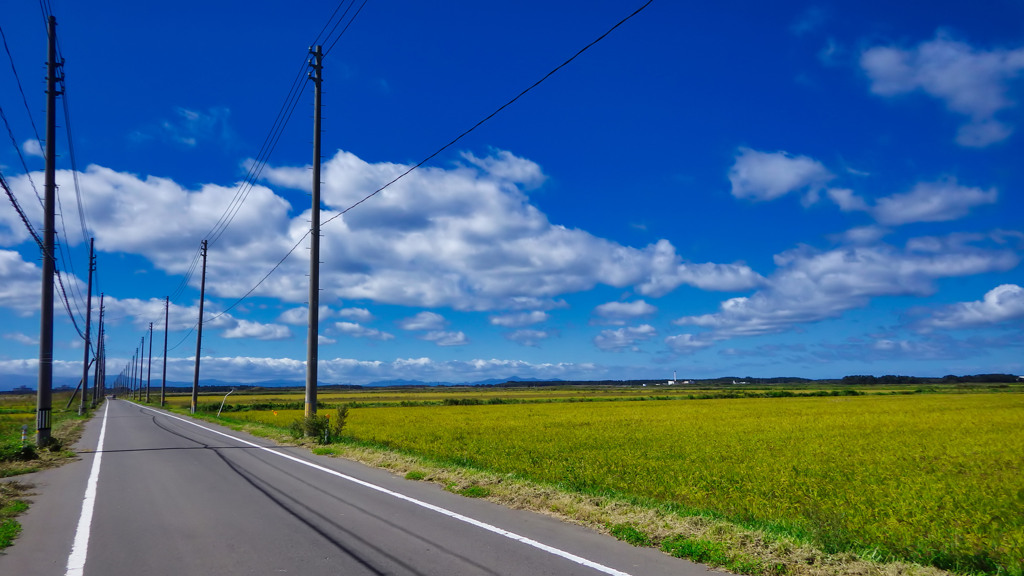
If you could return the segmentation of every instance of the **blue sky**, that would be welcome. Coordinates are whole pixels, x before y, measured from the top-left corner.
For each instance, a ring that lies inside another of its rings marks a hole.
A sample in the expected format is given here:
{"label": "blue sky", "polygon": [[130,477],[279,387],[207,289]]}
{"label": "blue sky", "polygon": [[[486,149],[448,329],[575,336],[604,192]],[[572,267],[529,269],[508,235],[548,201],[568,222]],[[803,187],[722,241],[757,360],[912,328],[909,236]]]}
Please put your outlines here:
{"label": "blue sky", "polygon": [[[1020,167],[1024,125],[1024,5],[1016,1],[964,2],[686,2],[656,1],[491,120],[395,184],[322,228],[320,381],[356,384],[395,379],[460,382],[494,378],[608,379],[782,375],[824,378],[858,374],[1024,373],[1023,179]],[[131,357],[152,321],[160,358],[164,296],[172,298],[168,379],[191,381],[199,274],[178,291],[202,241],[229,207],[336,3],[182,2],[168,4],[52,0],[63,57],[78,176],[88,233],[81,230],[65,131],[58,131],[61,241],[75,269],[64,272],[83,319],[88,235],[97,238],[98,288],[107,297],[109,370],[115,371]],[[369,2],[324,59],[323,220],[331,218],[449,142],[641,6],[643,2]],[[229,225],[210,245],[202,378],[245,381],[304,378],[308,254],[306,241],[249,297],[245,296],[308,230],[313,92],[309,81],[266,166]],[[2,173],[37,229],[43,219],[31,183],[41,189],[43,162],[30,120],[43,132],[46,36],[39,5],[18,1],[0,7],[0,23],[29,104],[25,109],[9,61],[0,66],[0,101],[15,139],[0,146]],[[39,251],[7,199],[0,209],[0,382],[36,374],[39,323]],[[80,373],[82,342],[65,313],[57,311],[54,373],[62,377]]]}

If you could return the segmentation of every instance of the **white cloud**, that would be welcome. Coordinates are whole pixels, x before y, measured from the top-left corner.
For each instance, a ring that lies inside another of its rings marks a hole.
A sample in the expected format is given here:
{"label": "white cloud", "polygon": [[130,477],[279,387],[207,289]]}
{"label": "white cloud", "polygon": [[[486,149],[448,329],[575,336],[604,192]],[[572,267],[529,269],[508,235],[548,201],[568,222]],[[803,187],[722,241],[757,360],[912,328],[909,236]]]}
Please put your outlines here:
{"label": "white cloud", "polygon": [[45,156],[39,141],[34,139],[29,139],[22,143],[22,150],[26,155],[44,158]]}
{"label": "white cloud", "polygon": [[600,323],[616,325],[623,325],[631,321],[644,316],[650,316],[656,312],[657,308],[649,304],[643,300],[637,300],[632,302],[611,302],[599,305],[594,310],[594,314],[597,318],[595,322]]}
{"label": "white cloud", "polygon": [[[590,290],[599,285],[635,289],[644,296],[659,297],[685,284],[704,290],[748,290],[764,280],[745,264],[689,263],[664,239],[637,249],[552,223],[531,203],[523,190],[543,181],[538,165],[500,150],[485,158],[464,157],[472,161],[449,168],[420,168],[348,214],[324,225],[321,249],[321,304],[353,300],[425,308],[445,307],[468,311],[544,311],[564,305],[562,295]],[[141,255],[166,275],[185,275],[200,244],[235,196],[236,187],[208,184],[189,188],[164,178],[144,177],[92,165],[79,176],[99,252]],[[215,298],[236,298],[247,294],[308,231],[309,210],[293,213],[290,203],[266,186],[254,186],[222,236],[211,243],[208,256],[207,294]],[[330,210],[347,207],[409,168],[400,164],[366,162],[341,150],[324,164],[324,202]],[[308,299],[307,261],[299,248],[252,294],[298,304]],[[269,168],[264,172],[275,185],[308,187],[305,168]],[[0,241],[23,242],[28,238],[20,222],[10,219],[10,211],[0,211]],[[11,180],[20,198],[33,194],[24,174]],[[67,239],[73,244],[82,237],[75,219],[67,219]],[[72,189],[72,174],[64,169],[57,174],[58,185]],[[279,322],[300,325],[297,312],[285,311]],[[189,283],[198,288],[199,274],[194,274]]]}
{"label": "white cloud", "polygon": [[235,326],[224,331],[222,334],[223,338],[234,339],[249,338],[263,340],[282,340],[292,337],[291,330],[286,326],[275,324],[266,324],[242,319],[236,321]]}
{"label": "white cloud", "polygon": [[363,326],[357,323],[347,322],[336,322],[334,326],[337,331],[344,334],[355,337],[384,341],[390,340],[394,338],[392,334],[375,329]]}
{"label": "white cloud", "polygon": [[966,216],[973,207],[997,202],[998,193],[996,189],[983,190],[976,187],[968,187],[959,185],[954,177],[932,182],[919,182],[909,192],[880,198],[873,206],[850,190],[844,189],[828,189],[828,196],[844,211],[862,211],[870,213],[880,224],[893,226],[919,222],[939,222],[955,220]]}
{"label": "white cloud", "polygon": [[949,179],[936,182],[918,183],[909,193],[897,194],[879,199],[871,212],[882,225],[897,225],[914,222],[938,222],[954,220],[967,215],[970,209],[976,206],[995,203],[997,199],[997,191],[993,189],[985,190],[957,185],[956,179]]}
{"label": "white cloud", "polygon": [[22,333],[12,333],[10,334],[4,334],[3,336],[4,338],[21,344],[33,346],[38,346],[39,344],[38,338],[34,338]]}
{"label": "white cloud", "polygon": [[368,310],[364,308],[344,308],[337,311],[338,317],[346,318],[360,322],[368,322],[373,320],[374,318],[373,314]]}
{"label": "white cloud", "polygon": [[549,316],[546,312],[540,311],[532,311],[528,312],[491,316],[489,320],[492,325],[514,328],[523,327],[547,321]]}
{"label": "white cloud", "polygon": [[[400,358],[390,361],[360,360],[345,358],[321,358],[318,364],[318,376],[322,382],[359,384],[398,379],[408,379],[429,382],[471,382],[498,377],[575,380],[599,378],[626,378],[636,370],[629,367],[610,367],[587,363],[534,363],[513,359],[482,359],[439,361],[428,358]],[[202,379],[251,383],[270,380],[303,381],[305,376],[305,361],[285,358],[204,356],[202,360]],[[168,361],[168,381],[191,383],[193,377],[194,357],[170,357]],[[32,359],[0,360],[0,375],[38,376],[38,360]],[[54,374],[59,377],[76,378],[81,375],[82,366],[80,358],[75,361],[54,360]],[[119,366],[126,364],[130,359],[111,356],[107,364]]]}
{"label": "white cloud", "polygon": [[23,316],[27,316],[39,310],[40,302],[40,289],[42,273],[41,268],[32,263],[24,261],[18,252],[6,250],[0,250],[0,306],[8,308]]}
{"label": "white cloud", "polygon": [[546,330],[520,329],[512,332],[506,335],[507,339],[518,344],[531,347],[536,346],[539,342],[552,336],[552,332]]}
{"label": "white cloud", "polygon": [[831,239],[839,243],[848,244],[868,245],[877,243],[889,233],[889,229],[871,225],[873,226],[854,227],[842,233],[830,236]]}
{"label": "white cloud", "polygon": [[883,96],[897,96],[919,90],[942,101],[949,110],[968,117],[968,122],[961,127],[956,141],[963,146],[983,147],[1008,138],[1013,127],[996,119],[997,113],[1016,104],[1007,95],[1009,83],[1024,70],[1024,48],[984,50],[976,49],[968,44],[953,40],[945,33],[939,32],[935,38],[910,49],[891,47],[872,47],[862,54],[860,64],[871,81],[871,92]]}
{"label": "white cloud", "polygon": [[406,318],[398,322],[399,327],[405,330],[438,330],[447,325],[447,321],[439,314],[427,311],[423,311],[412,317]]}
{"label": "white cloud", "polygon": [[484,172],[488,174],[510,182],[521,183],[531,189],[540,186],[546,179],[540,168],[536,163],[514,156],[511,152],[500,150],[492,150],[493,156],[478,158],[470,152],[464,152],[460,155],[471,164],[479,168]]}
{"label": "white cloud", "polygon": [[1024,288],[1015,284],[1005,284],[996,287],[986,293],[981,301],[964,302],[952,305],[935,313],[932,317],[922,322],[922,326],[932,328],[955,329],[991,325],[1024,318]]}
{"label": "white cloud", "polygon": [[682,334],[666,337],[665,342],[670,350],[678,354],[689,354],[712,345],[714,341],[691,334]]}
{"label": "white cloud", "polygon": [[837,317],[847,310],[866,306],[873,297],[900,295],[927,295],[934,291],[934,279],[958,277],[1011,269],[1019,263],[1019,257],[1012,251],[975,248],[957,238],[933,239],[942,245],[941,251],[919,251],[909,246],[902,251],[884,245],[845,247],[823,252],[805,246],[778,255],[774,258],[779,268],[768,280],[767,286],[749,297],[733,298],[722,302],[717,313],[682,317],[674,322],[678,325],[691,325],[709,328],[711,338],[718,339],[781,332],[797,325]]}
{"label": "white cloud", "polygon": [[[298,307],[289,309],[283,312],[278,316],[277,321],[286,324],[300,326],[308,326],[309,310],[308,306],[303,307]],[[327,306],[318,306],[318,320],[322,321],[333,316],[334,312]]]}
{"label": "white cloud", "polygon": [[[473,157],[472,163],[451,168],[422,168],[412,173],[351,212],[324,227],[322,278],[326,296],[419,307],[450,307],[460,310],[522,310],[524,301],[535,310],[555,307],[559,295],[588,290],[599,284],[621,287],[637,285],[660,295],[686,282],[704,289],[733,289],[738,283],[749,289],[758,276],[742,264],[686,264],[667,240],[640,249],[624,246],[552,223],[530,203],[523,190],[538,184],[539,166],[500,150],[485,160]],[[362,199],[366,194],[405,171],[407,166],[387,163],[370,164],[343,150],[325,164],[324,202],[332,209],[343,209]],[[303,168],[277,168],[265,172],[271,182],[306,189],[309,176]]]}
{"label": "white cloud", "polygon": [[601,331],[594,339],[594,343],[599,349],[607,351],[619,351],[628,350],[637,351],[640,349],[635,345],[639,342],[648,340],[656,335],[656,330],[652,325],[645,324],[635,327],[626,327],[612,330],[610,329]]}
{"label": "white cloud", "polygon": [[818,191],[835,176],[819,162],[806,156],[795,156],[783,151],[771,153],[762,152],[747,148],[740,148],[734,164],[729,173],[733,196],[760,201],[774,200],[791,192],[805,191],[804,202],[809,203],[816,201]]}
{"label": "white cloud", "polygon": [[469,343],[468,337],[461,331],[445,331],[438,330],[428,332],[420,337],[421,339],[432,342],[439,346],[447,347],[448,346],[461,346]]}

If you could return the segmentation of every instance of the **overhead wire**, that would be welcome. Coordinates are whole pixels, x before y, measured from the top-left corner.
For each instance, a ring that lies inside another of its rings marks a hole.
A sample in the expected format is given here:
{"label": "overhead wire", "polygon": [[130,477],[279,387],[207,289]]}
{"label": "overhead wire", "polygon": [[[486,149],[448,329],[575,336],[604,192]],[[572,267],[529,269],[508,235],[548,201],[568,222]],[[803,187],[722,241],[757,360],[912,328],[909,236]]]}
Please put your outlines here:
{"label": "overhead wire", "polygon": [[[304,60],[293,81],[290,90],[278,112],[270,131],[264,141],[259,152],[247,171],[246,177],[239,185],[232,199],[216,223],[205,236],[211,246],[215,244],[234,220],[262,173],[270,157],[274,151],[306,88],[306,83],[301,81],[308,61]],[[354,0],[341,0],[324,26],[313,41],[313,45],[330,39],[354,5]],[[368,0],[364,0],[359,8],[330,44],[330,49],[338,42],[364,7]],[[339,18],[338,12],[347,2],[348,6]],[[325,37],[324,32],[330,25],[330,30]]]}
{"label": "overhead wire", "polygon": [[569,58],[554,68],[538,80],[501,106],[434,152],[393,179],[365,197],[321,223],[321,227],[343,215],[381,192],[423,165],[459,141],[524,96],[606,37],[616,29],[648,7],[654,0],[647,0],[647,2],[618,22],[604,33],[582,48]]}
{"label": "overhead wire", "polygon": [[[7,43],[6,37],[1,26],[0,26],[0,36],[3,40],[4,47],[10,61],[12,72],[15,78],[31,126],[38,146],[42,151],[42,142],[23,88],[15,64],[14,60]],[[5,115],[4,121],[7,126],[12,142],[17,150],[24,169],[37,198],[42,207],[43,201],[40,195],[22,154],[20,146],[18,146]]]}
{"label": "overhead wire", "polygon": [[2,187],[6,193],[11,203],[19,215],[25,226],[32,237],[41,250],[43,249],[43,243],[27,217],[5,179],[2,173],[0,173],[0,187]]}
{"label": "overhead wire", "polygon": [[[456,143],[515,102],[563,68],[626,22],[638,14],[654,1],[649,0],[633,12],[619,21],[605,32],[524,90],[455,138],[398,176],[350,206],[321,223],[321,227],[350,211],[397,182]],[[220,313],[210,319],[215,319],[223,315],[235,307],[247,298],[272,275],[312,232],[310,229],[299,240],[251,289]]]}

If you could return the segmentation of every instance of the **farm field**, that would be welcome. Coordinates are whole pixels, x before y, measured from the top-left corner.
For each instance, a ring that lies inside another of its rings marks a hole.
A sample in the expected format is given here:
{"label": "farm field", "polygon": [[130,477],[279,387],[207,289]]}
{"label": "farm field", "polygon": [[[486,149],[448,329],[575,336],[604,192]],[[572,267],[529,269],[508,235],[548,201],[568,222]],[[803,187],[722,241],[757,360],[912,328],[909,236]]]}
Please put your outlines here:
{"label": "farm field", "polygon": [[[720,399],[488,404],[484,395],[478,405],[415,405],[414,401],[445,399],[443,392],[366,395],[340,393],[337,399],[355,403],[402,397],[410,406],[380,405],[350,410],[345,434],[352,439],[450,463],[507,474],[586,493],[612,494],[652,505],[672,507],[683,514],[711,515],[808,539],[828,551],[853,551],[881,558],[903,559],[963,572],[1019,575],[1024,567],[1024,481],[1024,394],[1005,392]],[[303,413],[296,408],[224,412],[229,419],[286,427]],[[492,398],[542,399],[544,391],[528,390],[515,397],[504,391]],[[302,402],[301,392],[259,400],[259,402]],[[231,396],[228,401],[257,402],[257,398]],[[334,396],[321,395],[320,400],[333,404]],[[649,388],[637,395],[649,398]]]}

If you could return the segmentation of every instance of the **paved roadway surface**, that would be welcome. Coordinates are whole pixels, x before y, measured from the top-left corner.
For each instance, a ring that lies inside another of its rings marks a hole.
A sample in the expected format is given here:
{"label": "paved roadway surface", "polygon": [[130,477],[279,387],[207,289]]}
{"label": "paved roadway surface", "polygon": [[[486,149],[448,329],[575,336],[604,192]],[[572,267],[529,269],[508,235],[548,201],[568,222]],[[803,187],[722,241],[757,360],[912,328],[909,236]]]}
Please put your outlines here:
{"label": "paved roadway surface", "polygon": [[[279,447],[261,439],[118,400],[108,401],[88,424],[78,448],[81,460],[30,476],[38,492],[28,512],[19,518],[23,525],[22,535],[0,560],[0,574],[34,576],[85,574],[90,576],[235,575],[247,574],[346,575],[600,575],[604,574],[708,576],[713,573],[703,566],[672,558],[656,550],[636,548],[609,537],[539,514],[506,509],[491,503],[452,494],[431,483],[409,481],[389,473],[341,459],[316,456],[301,448]],[[92,522],[80,522],[89,481],[99,458]],[[103,450],[95,452],[103,430]]]}

